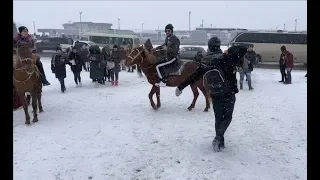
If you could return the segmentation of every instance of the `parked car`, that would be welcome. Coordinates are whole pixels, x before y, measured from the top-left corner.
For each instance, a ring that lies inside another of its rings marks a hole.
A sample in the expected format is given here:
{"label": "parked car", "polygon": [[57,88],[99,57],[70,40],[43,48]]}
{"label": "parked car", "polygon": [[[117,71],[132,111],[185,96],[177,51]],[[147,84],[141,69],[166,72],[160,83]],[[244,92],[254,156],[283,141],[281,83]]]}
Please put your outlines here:
{"label": "parked car", "polygon": [[201,51],[204,56],[206,53],[205,49],[201,47],[196,47],[196,46],[194,47],[184,47],[180,48],[180,52],[179,52],[181,60],[182,59],[188,59],[193,60],[198,51]]}
{"label": "parked car", "polygon": [[38,52],[42,52],[44,50],[48,50],[55,51],[57,47],[61,45],[62,44],[68,44],[72,45],[73,44],[73,40],[71,38],[53,37],[49,37],[51,38],[47,38],[40,40],[38,40],[35,45],[36,47],[36,51]]}
{"label": "parked car", "polygon": [[80,44],[79,47],[83,47],[81,46],[84,45],[89,49],[91,46],[96,45],[94,42],[90,41],[74,41],[73,44],[69,45],[71,44],[60,44],[60,46],[63,52],[66,52],[67,49],[72,49],[70,48],[74,47],[76,42]]}

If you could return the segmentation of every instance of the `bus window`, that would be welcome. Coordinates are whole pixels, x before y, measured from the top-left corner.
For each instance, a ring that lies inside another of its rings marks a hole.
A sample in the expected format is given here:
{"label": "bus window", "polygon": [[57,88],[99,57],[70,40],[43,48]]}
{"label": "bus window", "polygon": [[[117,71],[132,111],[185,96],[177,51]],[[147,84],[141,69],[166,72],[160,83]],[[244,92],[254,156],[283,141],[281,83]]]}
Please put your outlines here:
{"label": "bus window", "polygon": [[307,35],[305,34],[297,34],[279,33],[244,33],[240,35],[235,39],[235,42],[239,42],[258,43],[266,43],[285,44],[307,44]]}
{"label": "bus window", "polygon": [[118,41],[116,37],[112,37],[110,43],[112,45],[116,45]]}
{"label": "bus window", "polygon": [[123,38],[117,38],[117,44],[119,45],[123,45]]}
{"label": "bus window", "polygon": [[124,41],[126,45],[132,45],[133,43],[132,44],[132,39],[130,38],[124,38]]}
{"label": "bus window", "polygon": [[137,38],[134,39],[134,44],[136,45],[140,45],[140,40]]}

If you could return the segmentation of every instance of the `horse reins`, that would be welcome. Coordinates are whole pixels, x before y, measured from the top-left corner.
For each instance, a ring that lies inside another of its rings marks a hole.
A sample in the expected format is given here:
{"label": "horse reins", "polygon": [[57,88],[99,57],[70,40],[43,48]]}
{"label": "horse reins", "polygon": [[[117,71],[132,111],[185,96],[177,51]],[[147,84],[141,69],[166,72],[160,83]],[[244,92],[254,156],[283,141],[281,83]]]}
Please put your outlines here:
{"label": "horse reins", "polygon": [[[26,81],[27,81],[32,78],[31,77],[35,72],[36,71],[32,71],[30,74],[27,70],[26,72],[29,76],[24,80],[23,81],[17,80],[13,75],[13,80],[19,83],[24,83],[25,85]],[[30,58],[26,58],[22,59],[20,57],[20,60],[21,62],[29,60],[33,61],[34,60]],[[21,68],[14,69],[14,70],[21,71],[26,70],[26,68],[25,67],[21,67]]]}

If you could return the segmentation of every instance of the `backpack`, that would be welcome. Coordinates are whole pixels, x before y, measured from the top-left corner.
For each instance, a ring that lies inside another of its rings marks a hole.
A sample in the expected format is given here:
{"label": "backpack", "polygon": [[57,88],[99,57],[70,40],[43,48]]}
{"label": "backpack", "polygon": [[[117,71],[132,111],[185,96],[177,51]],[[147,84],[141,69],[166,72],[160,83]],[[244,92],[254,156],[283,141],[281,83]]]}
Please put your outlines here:
{"label": "backpack", "polygon": [[214,68],[206,72],[204,76],[203,77],[204,82],[204,86],[212,96],[221,96],[229,92],[230,90],[229,82],[226,78],[222,69],[217,67],[214,67]]}

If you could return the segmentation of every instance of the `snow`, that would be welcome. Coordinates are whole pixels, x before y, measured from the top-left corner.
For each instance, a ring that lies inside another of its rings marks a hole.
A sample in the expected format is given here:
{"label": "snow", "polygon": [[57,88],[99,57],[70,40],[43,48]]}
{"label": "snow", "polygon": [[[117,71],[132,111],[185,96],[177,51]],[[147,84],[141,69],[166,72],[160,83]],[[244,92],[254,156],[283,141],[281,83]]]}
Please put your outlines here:
{"label": "snow", "polygon": [[75,88],[72,75],[69,66],[66,80],[67,92],[62,95],[58,81],[51,72],[49,58],[41,58],[51,86],[44,87],[42,100],[45,113],[39,114],[39,121],[29,126],[25,125],[24,113],[22,109],[13,112],[14,136],[14,180],[83,180],[87,179],[100,180],[144,180],[160,179],[169,180],[196,179],[242,180],[280,180],[307,179],[307,85],[304,71],[292,71],[293,85],[284,85],[278,82],[280,75],[280,70],[255,69],[252,74],[254,91],[248,91],[248,87],[244,84],[244,90],[237,94],[237,99],[232,122],[225,135],[226,147],[222,152],[213,152],[211,143],[215,134],[213,112],[202,112],[205,106],[204,97],[200,95],[195,109],[190,112],[186,110],[192,100],[192,92],[188,87],[179,98],[174,95],[174,88],[161,88],[162,107],[156,112],[150,106],[148,95],[151,88],[144,78],[138,78],[137,73],[120,72],[119,87],[113,87],[109,85],[97,87],[92,83],[87,72],[82,72],[83,88]]}

